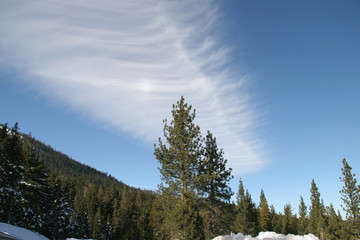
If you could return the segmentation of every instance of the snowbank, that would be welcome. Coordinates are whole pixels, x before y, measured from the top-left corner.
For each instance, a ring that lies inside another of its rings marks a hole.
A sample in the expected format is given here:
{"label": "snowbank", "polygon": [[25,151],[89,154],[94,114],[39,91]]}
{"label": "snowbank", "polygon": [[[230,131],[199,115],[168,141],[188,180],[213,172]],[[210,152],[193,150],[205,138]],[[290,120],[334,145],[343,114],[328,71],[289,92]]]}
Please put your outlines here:
{"label": "snowbank", "polygon": [[306,235],[302,236],[289,234],[289,235],[278,234],[274,232],[260,232],[258,236],[254,238],[250,236],[241,234],[241,233],[234,235],[219,236],[213,239],[214,240],[319,240],[318,238],[311,234]]}
{"label": "snowbank", "polygon": [[10,234],[18,238],[25,240],[49,240],[49,239],[39,234],[23,228],[0,222],[0,232],[5,232]]}

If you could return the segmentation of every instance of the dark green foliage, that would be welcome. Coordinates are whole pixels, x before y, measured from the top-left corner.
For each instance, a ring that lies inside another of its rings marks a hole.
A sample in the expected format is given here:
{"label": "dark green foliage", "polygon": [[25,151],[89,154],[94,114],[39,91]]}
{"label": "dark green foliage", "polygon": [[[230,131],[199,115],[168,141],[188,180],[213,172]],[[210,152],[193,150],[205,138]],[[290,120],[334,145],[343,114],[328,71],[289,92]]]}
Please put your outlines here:
{"label": "dark green foliage", "polygon": [[[335,240],[340,239],[358,239],[359,197],[359,187],[351,168],[344,158],[342,170],[344,186],[341,192],[347,219],[343,220],[339,212],[336,212],[332,205],[325,207],[314,180],[311,184],[311,205],[307,208],[301,196],[299,207],[299,217],[293,214],[290,204],[286,205],[283,213],[277,213],[271,204],[270,209],[262,189],[258,209],[240,180],[236,206],[228,202],[231,192],[227,185],[231,177],[230,170],[225,167],[226,161],[223,157],[223,152],[217,148],[216,140],[209,131],[205,143],[200,135],[196,135],[194,148],[184,148],[189,142],[172,139],[182,150],[177,152],[183,157],[196,156],[196,161],[191,164],[176,164],[171,167],[182,166],[193,173],[184,174],[186,181],[173,179],[167,182],[158,194],[129,187],[110,176],[77,162],[28,136],[19,133],[17,124],[11,129],[6,124],[0,126],[0,221],[24,227],[43,234],[51,239],[80,238],[95,238],[100,240],[121,239],[128,240],[207,239],[211,239],[218,235],[229,234],[230,230],[255,236],[261,230],[298,234],[314,233],[321,239]],[[181,99],[178,103],[188,110],[190,122],[194,119],[195,114]],[[191,155],[182,152],[198,149]],[[199,131],[198,126],[193,125],[192,130]],[[173,134],[181,131],[173,128]],[[176,181],[187,185],[177,185]],[[182,138],[180,133],[176,138]]]}
{"label": "dark green foliage", "polygon": [[306,206],[302,196],[300,197],[299,212],[298,229],[298,233],[302,235],[306,234],[307,233],[308,225],[307,208],[307,206]]}
{"label": "dark green foliage", "polygon": [[195,115],[195,110],[192,111],[192,106],[185,103],[184,96],[179,100],[176,105],[173,105],[172,115],[173,119],[169,125],[165,118],[163,133],[164,131],[165,144],[159,137],[159,144],[155,148],[154,154],[159,162],[160,166],[161,179],[172,192],[175,195],[180,195],[183,200],[195,194],[197,183],[197,174],[198,164],[201,157],[201,147],[202,139],[199,126],[194,123]]}
{"label": "dark green foliage", "polygon": [[354,174],[352,173],[352,169],[349,165],[345,159],[342,160],[343,166],[341,169],[343,177],[339,179],[345,184],[340,192],[342,197],[341,198],[344,203],[343,208],[346,213],[348,221],[350,233],[354,238],[360,238],[360,185],[357,185],[357,181]]}
{"label": "dark green foliage", "polygon": [[174,202],[175,205],[173,210],[171,216],[174,222],[174,234],[171,239],[187,240],[189,239],[200,240],[204,239],[204,235],[202,227],[202,220],[199,211],[198,206],[195,201],[189,199],[184,200],[186,201],[179,201]]}
{"label": "dark green foliage", "polygon": [[263,190],[261,190],[260,198],[259,211],[259,225],[260,231],[267,231],[270,229],[271,225],[270,212],[268,204]]}
{"label": "dark green foliage", "polygon": [[17,221],[20,225],[32,230],[40,229],[47,225],[47,215],[49,203],[52,199],[52,189],[49,183],[49,177],[48,172],[45,168],[44,164],[36,158],[35,151],[33,147],[33,140],[25,140],[23,144],[23,151],[24,167],[23,178],[21,186],[21,190],[23,194],[22,201],[23,214],[21,218]]}
{"label": "dark green foliage", "polygon": [[324,215],[325,209],[323,204],[321,201],[319,192],[316,184],[314,180],[313,181],[312,179],[310,193],[311,191],[311,204],[309,216],[309,223],[308,228],[309,232],[321,237],[323,235],[325,224],[325,220]]}
{"label": "dark green foliage", "polygon": [[46,228],[44,234],[50,238],[56,240],[65,239],[69,233],[70,229],[70,218],[72,214],[71,202],[67,192],[61,184],[60,180],[56,179],[51,179],[51,185],[52,189],[51,194],[49,201],[47,205],[46,218],[45,223],[46,221]]}
{"label": "dark green foliage", "polygon": [[0,197],[0,221],[12,224],[15,224],[17,221],[17,216],[20,216],[22,212],[20,205],[22,197],[21,186],[23,178],[23,169],[24,162],[22,156],[20,137],[18,130],[18,124],[16,123],[13,128],[9,129],[7,125],[0,125]]}
{"label": "dark green foliage", "polygon": [[[227,161],[223,156],[223,150],[218,148],[215,137],[208,131],[205,142],[200,133],[200,127],[194,124],[195,114],[195,110],[192,110],[192,106],[185,103],[185,99],[181,97],[177,104],[173,105],[172,116],[173,118],[170,124],[164,119],[164,132],[165,144],[159,137],[159,144],[155,146],[155,155],[160,164],[160,172],[163,183],[160,188],[164,200],[160,203],[156,202],[156,207],[152,209],[152,215],[151,217],[155,236],[162,239],[170,238],[183,239],[199,239],[210,238],[221,232],[224,232],[224,225],[225,221],[223,202],[229,202],[232,192],[228,185],[231,178],[231,169],[226,168]],[[177,204],[170,206],[168,203],[170,199]],[[162,213],[154,212],[156,208]],[[158,223],[153,220],[157,219]]]}
{"label": "dark green foliage", "polygon": [[296,223],[296,219],[293,215],[292,213],[292,209],[290,204],[286,204],[284,208],[284,215],[282,216],[282,220],[281,222],[282,226],[281,233],[286,234],[284,235],[291,234],[297,234]]}
{"label": "dark green foliage", "polygon": [[246,192],[245,192],[242,180],[240,178],[239,189],[237,196],[237,206],[236,211],[237,213],[234,226],[234,232],[239,232],[248,235],[256,236],[257,235],[259,231],[258,226],[259,226],[258,221],[258,214],[255,203],[252,200],[251,196],[248,191],[247,189]]}
{"label": "dark green foliage", "polygon": [[233,177],[231,174],[232,169],[226,169],[226,165],[227,161],[223,156],[224,153],[222,149],[219,150],[215,138],[209,130],[206,137],[203,153],[203,158],[201,158],[198,169],[199,187],[200,194],[208,198],[210,202],[219,201],[229,201],[233,194],[229,186],[228,187],[229,182]]}
{"label": "dark green foliage", "polygon": [[332,240],[349,239],[344,237],[342,225],[343,227],[343,221],[340,214],[337,214],[334,209],[332,203],[330,206],[326,207],[326,211],[325,215],[327,222],[325,229],[324,234],[325,239]]}

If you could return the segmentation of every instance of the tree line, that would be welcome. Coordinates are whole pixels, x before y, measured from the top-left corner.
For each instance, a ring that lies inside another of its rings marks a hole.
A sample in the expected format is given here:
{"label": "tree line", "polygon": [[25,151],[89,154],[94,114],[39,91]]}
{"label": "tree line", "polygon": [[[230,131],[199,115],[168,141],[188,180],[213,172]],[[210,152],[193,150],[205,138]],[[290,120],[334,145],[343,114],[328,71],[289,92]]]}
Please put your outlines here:
{"label": "tree line", "polygon": [[109,175],[79,163],[27,135],[20,133],[17,123],[11,128],[6,124],[0,125],[0,221],[19,226],[38,232],[51,239],[64,239],[68,237],[82,238],[134,240],[171,239],[211,239],[219,235],[239,232],[255,236],[261,231],[273,231],[285,234],[304,234],[311,233],[322,239],[358,239],[360,235],[360,187],[347,161],[343,159],[342,177],[343,187],[340,192],[346,214],[345,218],[331,205],[325,207],[315,181],[310,182],[310,206],[306,206],[301,196],[297,208],[288,204],[279,212],[267,202],[265,192],[261,190],[259,202],[256,204],[240,178],[235,202],[231,202],[232,191],[229,186],[229,182],[233,177],[224,157],[224,151],[218,147],[216,138],[209,130],[203,138],[199,126],[195,124],[196,111],[182,98],[173,107],[171,121],[164,120],[163,136],[154,146],[154,153],[160,165],[161,183],[157,192],[147,191],[130,187]]}

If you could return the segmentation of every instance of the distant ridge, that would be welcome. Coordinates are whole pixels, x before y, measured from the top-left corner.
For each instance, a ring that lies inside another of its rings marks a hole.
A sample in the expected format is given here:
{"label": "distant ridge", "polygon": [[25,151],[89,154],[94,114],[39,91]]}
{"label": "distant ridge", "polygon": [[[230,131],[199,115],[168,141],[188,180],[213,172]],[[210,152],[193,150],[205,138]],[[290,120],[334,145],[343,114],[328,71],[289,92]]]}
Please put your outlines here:
{"label": "distant ridge", "polygon": [[60,179],[72,179],[82,183],[85,185],[91,183],[97,185],[112,185],[116,187],[121,188],[125,185],[131,189],[133,187],[128,186],[119,180],[108,174],[100,171],[90,166],[81,163],[73,159],[67,155],[61,152],[54,149],[50,146],[36,139],[31,136],[26,134],[21,134],[25,139],[31,141],[37,156],[39,160],[43,162],[46,168],[49,170],[50,174]]}

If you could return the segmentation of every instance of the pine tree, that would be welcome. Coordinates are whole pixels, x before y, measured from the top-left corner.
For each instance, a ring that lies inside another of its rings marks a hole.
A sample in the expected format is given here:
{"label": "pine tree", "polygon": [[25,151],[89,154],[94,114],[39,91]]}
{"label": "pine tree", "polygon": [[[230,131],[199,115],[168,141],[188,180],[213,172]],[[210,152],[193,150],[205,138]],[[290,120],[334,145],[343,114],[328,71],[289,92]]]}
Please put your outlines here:
{"label": "pine tree", "polygon": [[201,211],[201,215],[203,219],[204,229],[206,239],[212,238],[224,233],[226,219],[225,210],[223,203],[230,201],[230,198],[233,193],[228,185],[232,177],[231,173],[232,169],[226,169],[227,160],[223,158],[224,153],[222,149],[218,149],[216,139],[209,130],[206,137],[203,150],[203,156],[199,164],[198,175],[198,188],[200,193],[205,199],[202,205]]}
{"label": "pine tree", "polygon": [[280,215],[277,213],[276,212],[275,208],[272,204],[270,207],[270,220],[271,228],[270,226],[271,231],[280,232],[281,232],[281,222]]}
{"label": "pine tree", "polygon": [[121,199],[114,214],[115,214],[114,219],[115,219],[114,226],[114,238],[117,239],[131,239],[132,234],[133,236],[133,231],[135,226],[133,221],[134,207],[134,203],[128,187],[124,186],[121,192]]}
{"label": "pine tree", "polygon": [[22,150],[24,162],[24,167],[23,178],[22,182],[21,187],[23,194],[22,207],[23,205],[23,213],[21,218],[21,222],[20,226],[39,232],[43,231],[42,230],[42,226],[46,225],[46,217],[48,209],[46,207],[48,202],[51,201],[51,188],[49,182],[49,174],[43,163],[44,162],[39,161],[34,148],[34,142],[32,138],[23,142],[23,150]]}
{"label": "pine tree", "polygon": [[270,223],[271,225],[270,218],[270,213],[268,204],[263,190],[262,188],[260,195],[259,214],[259,223],[260,231],[266,231],[270,230]]}
{"label": "pine tree", "polygon": [[315,182],[313,178],[311,185],[311,191],[310,189],[311,195],[311,206],[309,216],[309,232],[314,234],[318,236],[322,239],[322,237],[324,229],[325,222],[324,221],[324,207],[320,199],[320,194],[317,187]]}
{"label": "pine tree", "polygon": [[22,211],[21,207],[22,193],[20,188],[23,176],[23,164],[22,151],[19,131],[18,124],[16,123],[13,128],[9,129],[7,125],[0,125],[0,221],[5,222],[11,224],[17,224],[16,216],[21,216]]}
{"label": "pine tree", "polygon": [[205,142],[205,146],[203,152],[204,157],[201,160],[199,166],[198,173],[200,181],[199,182],[199,188],[201,193],[205,196],[211,201],[229,201],[233,194],[229,186],[228,187],[229,182],[233,177],[231,174],[232,169],[226,169],[227,160],[223,158],[224,153],[222,149],[219,150],[215,138],[209,130],[208,130]]}
{"label": "pine tree", "polygon": [[299,219],[298,230],[299,234],[303,235],[307,233],[308,225],[307,210],[307,206],[306,206],[302,196],[300,197],[299,212]]}
{"label": "pine tree", "polygon": [[349,223],[349,227],[351,234],[354,238],[360,238],[360,185],[357,185],[357,181],[354,174],[352,173],[352,169],[347,162],[346,159],[341,160],[343,164],[343,168],[341,168],[343,177],[339,179],[345,184],[340,192],[342,196],[341,198],[344,202],[343,209],[346,213],[347,217],[347,222]]}
{"label": "pine tree", "polygon": [[282,228],[281,233],[285,234],[286,235],[292,233],[290,234],[295,234],[297,233],[296,229],[296,225],[294,219],[295,219],[292,213],[292,209],[290,204],[286,204],[284,207],[284,214],[282,217]]}
{"label": "pine tree", "polygon": [[71,203],[69,198],[67,192],[62,185],[59,179],[50,178],[50,181],[52,189],[51,196],[51,200],[48,204],[48,209],[46,223],[46,232],[45,236],[47,236],[52,239],[56,240],[61,239],[65,239],[69,231],[70,221],[70,217],[72,213]]}
{"label": "pine tree", "polygon": [[342,219],[340,213],[339,215],[336,213],[334,208],[332,204],[329,205],[331,206],[326,207],[326,211],[325,216],[327,220],[327,224],[325,229],[325,233],[324,235],[325,239],[330,240],[338,240],[345,239],[345,238],[342,233]]}
{"label": "pine tree", "polygon": [[157,147],[155,144],[155,151],[154,153],[161,166],[160,167],[161,179],[167,186],[174,195],[180,194],[182,200],[193,194],[196,188],[197,180],[197,172],[199,161],[201,157],[201,145],[202,139],[199,126],[194,124],[195,115],[195,110],[192,111],[192,106],[185,103],[184,96],[179,100],[176,105],[173,105],[172,115],[173,119],[169,125],[166,119],[164,121],[164,134],[166,145],[159,137],[159,143]]}
{"label": "pine tree", "polygon": [[245,192],[242,180],[240,178],[239,186],[239,190],[237,196],[237,213],[234,227],[234,231],[236,232],[254,236],[258,234],[258,215],[255,203],[253,203],[251,196],[248,191],[247,189]]}
{"label": "pine tree", "polygon": [[170,235],[171,236],[175,235],[174,231],[176,231],[173,226],[171,217],[171,213],[174,206],[174,202],[177,201],[176,196],[169,196],[165,193],[161,193],[156,196],[151,208],[149,219],[150,219],[150,226],[152,230],[153,235],[153,239],[164,240],[171,239]]}

